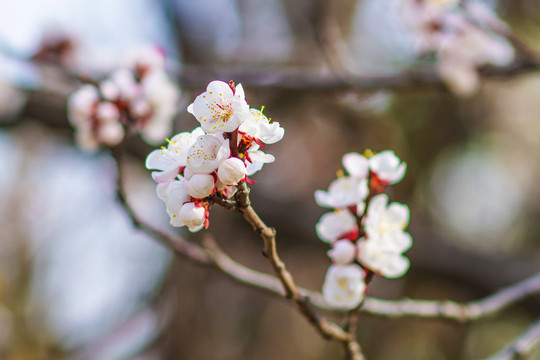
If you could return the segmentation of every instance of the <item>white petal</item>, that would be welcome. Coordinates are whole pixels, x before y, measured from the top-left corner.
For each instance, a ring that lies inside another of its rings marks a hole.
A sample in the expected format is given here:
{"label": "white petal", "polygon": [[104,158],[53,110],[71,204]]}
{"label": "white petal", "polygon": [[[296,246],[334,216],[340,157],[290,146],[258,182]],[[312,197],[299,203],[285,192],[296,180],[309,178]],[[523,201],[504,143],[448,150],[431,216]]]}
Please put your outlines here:
{"label": "white petal", "polygon": [[343,156],[342,161],[343,165],[345,169],[351,176],[365,178],[363,177],[367,177],[369,170],[369,160],[360,154],[356,153],[348,153]]}

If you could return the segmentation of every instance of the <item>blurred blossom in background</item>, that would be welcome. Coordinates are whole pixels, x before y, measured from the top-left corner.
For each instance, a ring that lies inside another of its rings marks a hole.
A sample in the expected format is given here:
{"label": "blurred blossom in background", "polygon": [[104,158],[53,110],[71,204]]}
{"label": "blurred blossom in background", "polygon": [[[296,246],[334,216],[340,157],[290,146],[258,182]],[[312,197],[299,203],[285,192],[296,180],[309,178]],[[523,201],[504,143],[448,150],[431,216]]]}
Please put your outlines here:
{"label": "blurred blossom in background", "polygon": [[[48,33],[64,33],[75,41],[71,69],[99,76],[124,63],[129,54],[151,44],[165,49],[173,77],[184,69],[219,74],[222,68],[268,73],[263,83],[277,73],[313,70],[315,74],[333,72],[321,48],[316,29],[322,16],[330,16],[345,45],[344,54],[356,75],[395,74],[412,69],[434,67],[434,56],[417,56],[412,35],[399,19],[400,0],[351,0],[327,7],[307,0],[162,0],[24,0],[0,2],[0,154],[2,166],[0,185],[0,359],[36,359],[333,359],[341,355],[339,346],[323,341],[289,304],[231,282],[218,273],[179,260],[153,240],[135,231],[115,198],[116,169],[106,150],[90,156],[76,149],[66,117],[66,96],[75,89],[64,86],[56,97],[50,90],[61,84],[29,60]],[[411,207],[410,232],[414,240],[409,274],[398,281],[376,279],[370,286],[370,296],[394,299],[404,297],[464,301],[473,300],[539,271],[540,162],[539,77],[533,72],[516,78],[483,80],[480,92],[464,100],[439,87],[406,88],[395,91],[312,91],[306,87],[293,90],[243,85],[251,107],[262,108],[285,128],[284,140],[270,147],[277,160],[255,176],[252,192],[254,206],[268,224],[277,227],[279,251],[300,285],[319,290],[328,265],[326,246],[317,239],[314,226],[324,211],[315,205],[313,191],[327,186],[341,167],[340,159],[345,152],[392,149],[408,164],[407,177],[391,190],[394,199]],[[369,359],[441,359],[487,357],[523,331],[539,311],[534,300],[496,318],[484,320],[464,330],[451,324],[407,319],[392,321],[361,315],[359,339]],[[153,148],[136,139],[129,139],[128,195],[138,214],[165,231],[173,231],[143,160]],[[212,224],[208,230],[234,259],[263,272],[269,270],[260,255],[261,245],[251,228],[231,213],[212,208]],[[531,0],[484,2],[534,48],[540,46],[540,5]],[[174,129],[185,131],[197,125],[185,107],[204,90],[206,78],[198,83],[179,83],[182,93]],[[205,234],[180,233],[196,243]]]}

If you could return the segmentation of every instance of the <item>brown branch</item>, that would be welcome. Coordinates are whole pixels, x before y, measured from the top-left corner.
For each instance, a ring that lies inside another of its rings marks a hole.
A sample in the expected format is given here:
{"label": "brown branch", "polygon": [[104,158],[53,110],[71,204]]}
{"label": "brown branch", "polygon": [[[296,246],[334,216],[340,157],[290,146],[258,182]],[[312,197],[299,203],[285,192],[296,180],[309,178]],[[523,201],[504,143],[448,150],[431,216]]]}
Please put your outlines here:
{"label": "brown branch", "polygon": [[204,242],[205,248],[188,242],[180,237],[171,235],[155,229],[138,218],[129,204],[124,190],[122,148],[118,146],[110,150],[116,162],[118,170],[117,183],[117,198],[123,207],[135,226],[159,241],[177,254],[196,263],[212,267],[218,269],[236,281],[276,294],[283,295],[294,300],[302,314],[310,321],[325,339],[331,339],[345,344],[351,359],[358,360],[364,359],[360,352],[360,348],[352,336],[336,324],[328,321],[317,313],[308,296],[306,295],[307,291],[302,292],[297,289],[292,277],[278,257],[274,239],[275,231],[267,227],[249,205],[249,191],[244,182],[242,188],[247,189],[238,196],[242,205],[241,210],[260,230],[256,230],[265,240],[266,252],[272,260],[275,269],[279,276],[279,280],[270,275],[257,272],[235,262],[219,249],[217,245],[208,239]]}
{"label": "brown branch", "polygon": [[346,331],[334,323],[329,322],[316,311],[309,298],[301,293],[297,287],[291,274],[287,269],[285,264],[280,258],[278,254],[275,240],[276,234],[275,229],[267,226],[261,219],[249,203],[249,189],[244,181],[238,186],[237,201],[239,205],[238,210],[247,222],[251,224],[255,232],[261,236],[264,242],[264,255],[268,260],[282,285],[286,298],[291,300],[296,304],[298,309],[303,315],[315,328],[324,338],[340,342],[343,345],[347,359],[361,360],[364,359],[359,345],[354,334]]}
{"label": "brown branch", "polygon": [[512,305],[524,299],[540,292],[540,273],[539,273],[510,286],[506,287],[491,295],[481,299],[462,304],[450,301],[435,301],[407,300],[391,301],[372,298],[366,298],[362,311],[375,315],[394,317],[412,316],[426,318],[441,318],[461,322],[467,322],[495,314]]}
{"label": "brown branch", "polygon": [[522,334],[512,342],[499,352],[492,356],[485,360],[514,360],[523,359],[527,358],[533,348],[540,343],[540,320],[537,320]]}

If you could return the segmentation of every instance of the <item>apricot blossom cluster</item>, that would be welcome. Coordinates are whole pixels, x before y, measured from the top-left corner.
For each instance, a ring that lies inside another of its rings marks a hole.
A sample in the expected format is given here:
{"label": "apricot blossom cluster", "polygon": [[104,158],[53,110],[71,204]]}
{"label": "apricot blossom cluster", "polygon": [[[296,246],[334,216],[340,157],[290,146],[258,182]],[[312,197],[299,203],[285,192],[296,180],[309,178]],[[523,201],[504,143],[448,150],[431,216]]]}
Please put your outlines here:
{"label": "apricot blossom cluster", "polygon": [[151,174],[157,183],[157,191],[159,198],[165,202],[173,227],[187,226],[190,231],[195,232],[209,225],[209,208],[216,199],[227,199],[232,197],[237,190],[236,186],[243,181],[251,181],[248,177],[261,169],[264,164],[273,162],[276,158],[260,150],[267,144],[272,144],[282,139],[285,130],[277,122],[273,122],[265,116],[261,110],[249,108],[242,85],[228,84],[222,81],[211,81],[204,93],[200,94],[188,108],[188,112],[194,115],[201,126],[190,132],[182,132],[167,140],[168,146],[151,152],[146,159],[146,168],[156,170]]}
{"label": "apricot blossom cluster", "polygon": [[368,150],[365,154],[351,153],[344,155],[342,162],[347,174],[338,173],[338,178],[331,183],[327,191],[319,190],[315,191],[315,200],[320,205],[334,210],[323,215],[316,226],[317,233],[321,240],[330,244],[331,248],[327,253],[333,263],[327,272],[322,291],[325,301],[331,306],[342,309],[351,309],[357,307],[363,299],[366,291],[366,276],[376,274],[389,278],[396,278],[405,274],[409,267],[409,260],[402,254],[412,246],[412,238],[405,230],[409,220],[409,210],[407,206],[399,203],[388,203],[388,196],[382,193],[387,186],[399,182],[405,174],[406,166],[390,149],[374,155]]}
{"label": "apricot blossom cluster", "polygon": [[401,0],[402,6],[400,10],[404,24],[410,29],[418,43],[418,50],[422,53],[435,53],[437,57],[437,70],[439,74],[452,91],[458,95],[465,96],[471,95],[478,89],[480,82],[478,68],[485,65],[504,66],[509,64],[514,60],[515,52],[513,47],[502,34],[508,33],[508,28],[484,2],[476,0],[463,1],[455,0]]}
{"label": "apricot blossom cluster", "polygon": [[165,71],[165,56],[158,48],[151,48],[131,60],[127,66],[117,69],[109,76],[98,83],[92,84],[85,84],[70,96],[68,103],[69,120],[75,128],[76,141],[80,147],[88,151],[94,151],[102,145],[109,146],[117,145],[124,139],[126,132],[139,131],[144,139],[150,143],[157,144],[171,132],[173,116],[175,115],[179,98],[179,91],[177,87],[168,77]]}

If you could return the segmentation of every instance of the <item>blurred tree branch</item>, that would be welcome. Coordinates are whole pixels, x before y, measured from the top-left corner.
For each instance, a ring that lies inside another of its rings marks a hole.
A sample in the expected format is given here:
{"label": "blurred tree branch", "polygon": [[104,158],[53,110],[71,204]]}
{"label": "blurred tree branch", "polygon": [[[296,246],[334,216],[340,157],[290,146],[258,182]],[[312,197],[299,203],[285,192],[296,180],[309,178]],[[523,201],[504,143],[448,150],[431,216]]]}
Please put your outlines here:
{"label": "blurred tree branch", "polygon": [[540,343],[540,320],[537,320],[522,334],[507,346],[499,352],[492,356],[485,360],[514,360],[523,359],[527,358],[533,348]]}

